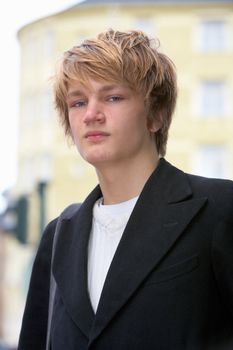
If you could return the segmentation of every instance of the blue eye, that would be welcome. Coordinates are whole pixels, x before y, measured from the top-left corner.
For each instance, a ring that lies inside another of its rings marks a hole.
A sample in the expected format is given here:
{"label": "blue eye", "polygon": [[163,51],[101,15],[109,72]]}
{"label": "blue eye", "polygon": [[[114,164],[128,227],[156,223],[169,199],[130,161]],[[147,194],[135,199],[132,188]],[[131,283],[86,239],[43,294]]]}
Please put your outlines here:
{"label": "blue eye", "polygon": [[111,96],[109,99],[110,102],[116,102],[122,100],[122,97],[115,95],[117,96]]}
{"label": "blue eye", "polygon": [[77,101],[72,105],[75,107],[80,108],[86,105],[86,102],[84,101]]}

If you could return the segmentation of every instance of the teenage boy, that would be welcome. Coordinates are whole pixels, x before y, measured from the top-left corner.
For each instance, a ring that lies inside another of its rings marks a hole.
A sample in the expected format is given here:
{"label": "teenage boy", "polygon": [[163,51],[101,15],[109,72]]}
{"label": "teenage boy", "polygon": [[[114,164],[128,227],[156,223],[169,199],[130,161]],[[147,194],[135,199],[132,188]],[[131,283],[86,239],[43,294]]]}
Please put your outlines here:
{"label": "teenage boy", "polygon": [[[122,32],[111,30],[99,34],[97,38],[88,40],[66,52],[62,59],[54,81],[55,101],[66,133],[71,136],[81,156],[95,168],[99,183],[79,208],[64,216],[59,225],[52,270],[57,283],[49,338],[51,350],[151,350],[222,350],[233,349],[233,182],[224,180],[208,179],[187,174],[168,163],[164,158],[169,128],[175,106],[177,93],[176,76],[173,64],[144,33],[137,31]],[[47,226],[40,245],[34,265],[23,321],[19,345],[19,350],[44,350],[46,340],[52,244],[57,222],[57,218]]]}

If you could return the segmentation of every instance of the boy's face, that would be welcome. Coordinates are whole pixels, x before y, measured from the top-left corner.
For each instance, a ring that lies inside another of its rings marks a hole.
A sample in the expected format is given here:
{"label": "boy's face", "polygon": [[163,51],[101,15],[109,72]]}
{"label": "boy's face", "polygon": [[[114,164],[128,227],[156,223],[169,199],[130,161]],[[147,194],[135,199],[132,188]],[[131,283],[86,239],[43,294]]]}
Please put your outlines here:
{"label": "boy's face", "polygon": [[109,165],[112,166],[123,164],[127,166],[133,161],[140,163],[142,157],[148,152],[155,152],[155,145],[153,135],[149,130],[147,120],[146,110],[143,97],[138,94],[125,85],[102,81],[90,80],[84,85],[78,82],[70,84],[67,97],[67,103],[69,115],[69,121],[73,139],[81,155],[85,160],[99,169],[103,166]]}

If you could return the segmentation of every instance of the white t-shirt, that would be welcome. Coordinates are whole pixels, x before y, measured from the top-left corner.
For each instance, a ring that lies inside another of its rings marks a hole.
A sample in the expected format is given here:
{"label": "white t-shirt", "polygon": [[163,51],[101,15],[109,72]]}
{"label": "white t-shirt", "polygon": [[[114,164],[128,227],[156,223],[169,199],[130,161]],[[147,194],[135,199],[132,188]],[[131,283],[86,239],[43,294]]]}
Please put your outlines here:
{"label": "white t-shirt", "polygon": [[90,235],[88,250],[88,290],[93,310],[96,312],[103,287],[106,277],[108,271],[114,255],[121,238],[124,230],[131,214],[138,198],[136,197],[132,199],[118,204],[110,205],[102,205],[102,198],[96,202],[93,208],[93,214],[92,229]]}

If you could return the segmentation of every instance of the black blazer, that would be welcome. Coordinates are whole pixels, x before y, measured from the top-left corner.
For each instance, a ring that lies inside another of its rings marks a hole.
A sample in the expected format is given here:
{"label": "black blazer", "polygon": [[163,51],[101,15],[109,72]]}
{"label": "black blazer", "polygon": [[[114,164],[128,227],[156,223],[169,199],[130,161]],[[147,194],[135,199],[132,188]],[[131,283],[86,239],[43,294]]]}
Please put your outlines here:
{"label": "black blazer", "polygon": [[[54,262],[53,270],[57,285],[51,333],[52,350],[184,350],[233,350],[233,181],[210,179],[185,174],[162,159],[159,165],[145,185],[129,220],[110,267],[104,286],[96,315],[92,309],[87,290],[87,246],[92,223],[92,206],[102,193],[98,185],[84,202],[78,212],[63,220],[59,234]],[[22,326],[18,350],[44,350],[46,336],[49,278],[52,240],[56,223],[55,219],[46,228],[35,260]]]}

